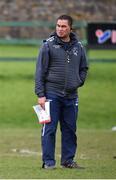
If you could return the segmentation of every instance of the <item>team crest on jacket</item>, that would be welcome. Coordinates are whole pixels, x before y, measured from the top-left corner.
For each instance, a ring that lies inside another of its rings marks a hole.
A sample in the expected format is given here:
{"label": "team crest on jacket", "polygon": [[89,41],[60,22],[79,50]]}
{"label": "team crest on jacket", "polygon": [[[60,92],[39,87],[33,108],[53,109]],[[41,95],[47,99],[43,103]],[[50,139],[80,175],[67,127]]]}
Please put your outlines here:
{"label": "team crest on jacket", "polygon": [[53,45],[53,47],[57,49],[61,47],[60,45]]}
{"label": "team crest on jacket", "polygon": [[74,55],[77,56],[78,54],[78,48],[76,47],[75,46],[72,50]]}

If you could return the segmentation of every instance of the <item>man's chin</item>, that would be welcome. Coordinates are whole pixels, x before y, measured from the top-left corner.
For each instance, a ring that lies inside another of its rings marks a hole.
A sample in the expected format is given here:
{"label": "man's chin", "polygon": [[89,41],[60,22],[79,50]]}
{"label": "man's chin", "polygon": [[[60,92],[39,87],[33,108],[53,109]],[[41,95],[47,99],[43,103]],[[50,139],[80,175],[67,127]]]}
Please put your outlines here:
{"label": "man's chin", "polygon": [[58,37],[63,38],[65,36],[62,34],[57,34]]}

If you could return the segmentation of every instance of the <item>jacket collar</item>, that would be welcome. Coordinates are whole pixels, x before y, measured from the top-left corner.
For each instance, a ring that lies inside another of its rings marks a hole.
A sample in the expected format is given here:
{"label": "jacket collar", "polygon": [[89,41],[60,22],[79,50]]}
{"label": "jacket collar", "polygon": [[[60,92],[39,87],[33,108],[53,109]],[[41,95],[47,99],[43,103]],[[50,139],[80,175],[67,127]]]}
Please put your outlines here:
{"label": "jacket collar", "polygon": [[[70,35],[70,43],[69,43],[71,46],[76,43],[78,42],[78,41],[77,37],[75,33],[71,32]],[[57,44],[64,45],[64,42],[57,36],[56,32],[54,32],[49,36],[52,37],[54,36],[55,40]]]}

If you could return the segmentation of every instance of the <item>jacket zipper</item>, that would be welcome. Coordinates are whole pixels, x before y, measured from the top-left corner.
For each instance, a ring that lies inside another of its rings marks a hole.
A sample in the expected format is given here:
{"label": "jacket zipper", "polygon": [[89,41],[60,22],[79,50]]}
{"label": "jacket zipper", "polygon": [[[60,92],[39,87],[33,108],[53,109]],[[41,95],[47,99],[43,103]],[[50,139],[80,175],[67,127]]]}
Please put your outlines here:
{"label": "jacket zipper", "polygon": [[66,92],[66,89],[67,81],[68,77],[67,79],[68,69],[68,65],[70,62],[69,51],[65,51],[66,56],[65,61],[65,75],[64,88],[62,92],[65,96]]}

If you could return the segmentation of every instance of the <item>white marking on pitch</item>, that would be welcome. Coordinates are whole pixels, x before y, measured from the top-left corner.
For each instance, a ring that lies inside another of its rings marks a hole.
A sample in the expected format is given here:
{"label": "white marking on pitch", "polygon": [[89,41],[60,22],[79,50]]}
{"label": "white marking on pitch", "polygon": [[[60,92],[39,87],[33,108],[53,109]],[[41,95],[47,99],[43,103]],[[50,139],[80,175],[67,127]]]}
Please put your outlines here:
{"label": "white marking on pitch", "polygon": [[113,126],[112,129],[112,131],[116,131],[116,126]]}
{"label": "white marking on pitch", "polygon": [[14,149],[10,150],[14,153],[17,153],[23,155],[43,155],[41,153],[29,150],[30,149]]}
{"label": "white marking on pitch", "polygon": [[[40,152],[32,151],[28,149],[17,149],[15,148],[10,150],[14,153],[17,153],[24,156],[28,156],[31,155],[29,156],[33,155],[38,156],[42,156],[42,153]],[[60,157],[61,155],[60,154],[56,154],[56,156]]]}

